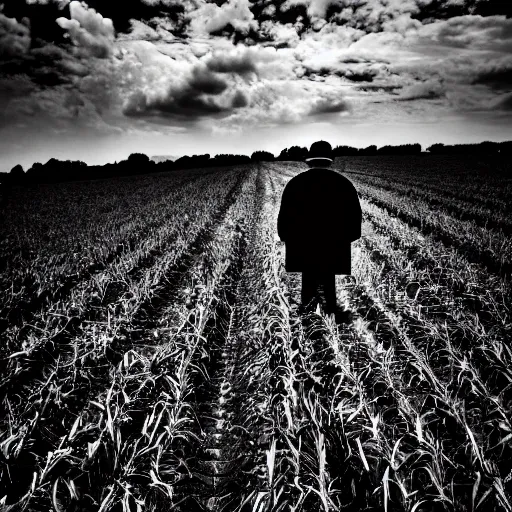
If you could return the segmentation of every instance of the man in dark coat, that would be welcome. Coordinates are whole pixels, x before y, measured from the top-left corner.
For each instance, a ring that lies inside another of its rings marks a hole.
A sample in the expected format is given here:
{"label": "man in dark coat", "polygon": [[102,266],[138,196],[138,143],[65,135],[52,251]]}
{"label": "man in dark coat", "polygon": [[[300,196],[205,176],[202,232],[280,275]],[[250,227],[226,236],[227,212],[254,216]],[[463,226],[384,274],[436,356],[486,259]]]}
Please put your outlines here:
{"label": "man in dark coat", "polygon": [[358,195],[352,183],[338,172],[328,169],[332,162],[332,148],[328,142],[320,141],[312,144],[306,161],[311,169],[292,178],[287,184],[283,192],[278,221],[278,236],[286,244],[286,258],[285,267],[287,272],[302,272],[302,307],[308,306],[316,296],[319,286],[323,287],[327,313],[336,313],[335,276],[341,274],[351,275],[351,242],[360,238],[362,217]]}

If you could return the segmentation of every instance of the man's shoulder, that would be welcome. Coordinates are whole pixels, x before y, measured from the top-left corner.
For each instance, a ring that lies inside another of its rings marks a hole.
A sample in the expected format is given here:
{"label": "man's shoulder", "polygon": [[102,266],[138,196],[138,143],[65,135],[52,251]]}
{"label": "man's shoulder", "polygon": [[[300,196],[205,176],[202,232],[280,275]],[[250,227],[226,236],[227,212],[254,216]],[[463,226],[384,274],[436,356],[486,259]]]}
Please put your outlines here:
{"label": "man's shoulder", "polygon": [[310,168],[294,176],[290,181],[299,181],[318,178],[319,177],[336,175],[340,175],[336,171],[331,169],[325,168]]}
{"label": "man's shoulder", "polygon": [[336,170],[327,168],[312,168],[298,174],[289,180],[285,187],[291,189],[298,187],[302,187],[317,184],[322,184],[322,186],[336,187],[340,187],[345,189],[354,187],[351,181]]}
{"label": "man's shoulder", "polygon": [[309,177],[305,175],[310,171],[304,171],[294,176],[286,183],[286,187],[291,187],[297,184],[299,184],[309,179]]}
{"label": "man's shoulder", "polygon": [[288,183],[298,183],[311,181],[312,182],[321,182],[340,183],[338,184],[346,183],[351,184],[350,180],[341,174],[337,171],[333,169],[325,168],[313,168],[303,172],[297,175],[291,179]]}

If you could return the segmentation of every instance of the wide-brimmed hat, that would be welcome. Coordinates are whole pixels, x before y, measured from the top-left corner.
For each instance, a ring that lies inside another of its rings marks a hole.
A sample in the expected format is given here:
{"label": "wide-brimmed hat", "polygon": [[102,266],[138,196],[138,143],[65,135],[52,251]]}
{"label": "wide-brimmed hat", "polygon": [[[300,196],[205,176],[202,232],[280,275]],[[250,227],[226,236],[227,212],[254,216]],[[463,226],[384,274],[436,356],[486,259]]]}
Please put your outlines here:
{"label": "wide-brimmed hat", "polygon": [[324,141],[317,141],[311,145],[308,156],[305,160],[307,162],[318,161],[322,160],[330,162],[333,162],[332,153],[332,146],[328,142]]}

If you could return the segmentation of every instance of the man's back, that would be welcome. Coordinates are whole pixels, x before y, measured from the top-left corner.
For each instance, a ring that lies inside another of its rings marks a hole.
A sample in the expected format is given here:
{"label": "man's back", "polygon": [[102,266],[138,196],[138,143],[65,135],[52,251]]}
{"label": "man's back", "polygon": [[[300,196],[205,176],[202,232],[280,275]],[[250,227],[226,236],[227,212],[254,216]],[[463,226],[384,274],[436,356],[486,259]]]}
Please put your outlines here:
{"label": "man's back", "polygon": [[339,240],[352,241],[360,237],[361,212],[357,193],[351,182],[340,174],[332,170],[321,168],[313,168],[294,177],[287,184],[283,193],[281,208],[278,219],[278,235],[284,240],[337,238]]}

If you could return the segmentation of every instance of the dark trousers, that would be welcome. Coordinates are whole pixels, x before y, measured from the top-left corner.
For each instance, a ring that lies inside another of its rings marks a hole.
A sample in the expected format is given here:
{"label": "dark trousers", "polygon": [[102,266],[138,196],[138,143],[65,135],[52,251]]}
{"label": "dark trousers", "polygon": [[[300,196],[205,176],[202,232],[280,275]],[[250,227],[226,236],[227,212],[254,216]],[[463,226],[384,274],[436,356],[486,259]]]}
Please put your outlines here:
{"label": "dark trousers", "polygon": [[302,292],[301,296],[302,302],[302,306],[305,307],[313,305],[318,298],[318,288],[321,287],[324,293],[326,313],[334,313],[336,310],[336,300],[335,277],[334,273],[317,272],[313,271],[302,272]]}

